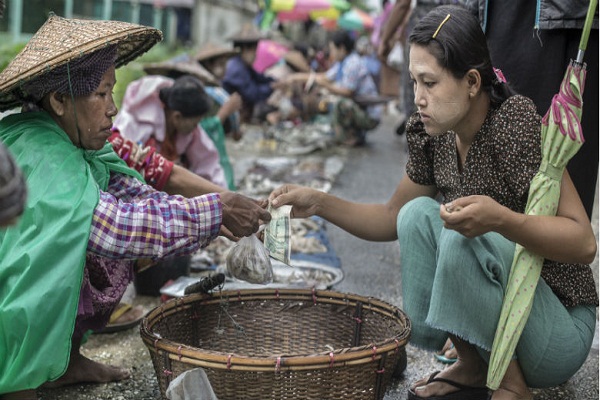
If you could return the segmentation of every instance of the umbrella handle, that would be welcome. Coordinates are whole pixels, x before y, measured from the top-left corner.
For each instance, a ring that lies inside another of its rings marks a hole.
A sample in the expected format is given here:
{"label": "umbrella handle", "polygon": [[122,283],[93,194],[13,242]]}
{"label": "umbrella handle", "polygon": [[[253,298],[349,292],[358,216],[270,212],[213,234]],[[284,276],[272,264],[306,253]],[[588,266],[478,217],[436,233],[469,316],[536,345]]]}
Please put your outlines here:
{"label": "umbrella handle", "polygon": [[586,49],[594,17],[595,11],[597,6],[598,0],[590,0],[590,2],[583,29],[582,35],[580,40],[579,49],[576,60],[579,64],[583,64],[583,59],[584,53]]}

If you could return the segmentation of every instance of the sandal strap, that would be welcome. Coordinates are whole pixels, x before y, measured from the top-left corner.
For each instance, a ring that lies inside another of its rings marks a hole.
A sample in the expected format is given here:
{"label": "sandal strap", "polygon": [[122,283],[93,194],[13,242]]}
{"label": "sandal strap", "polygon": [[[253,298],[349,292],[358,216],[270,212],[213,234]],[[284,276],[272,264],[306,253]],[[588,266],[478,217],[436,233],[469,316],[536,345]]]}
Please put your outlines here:
{"label": "sandal strap", "polygon": [[437,372],[432,373],[429,378],[427,382],[427,384],[435,382],[445,383],[455,387],[461,390],[477,389],[477,388],[459,383],[452,380],[441,377],[437,377],[437,375],[442,371],[435,371]]}

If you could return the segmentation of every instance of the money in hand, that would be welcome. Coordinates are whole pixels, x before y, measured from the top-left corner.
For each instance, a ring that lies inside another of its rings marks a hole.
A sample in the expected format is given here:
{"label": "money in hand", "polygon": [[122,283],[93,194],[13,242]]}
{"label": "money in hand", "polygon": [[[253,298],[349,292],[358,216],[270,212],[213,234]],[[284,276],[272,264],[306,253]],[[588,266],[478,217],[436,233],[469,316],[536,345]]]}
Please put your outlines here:
{"label": "money in hand", "polygon": [[270,204],[268,210],[271,215],[271,220],[265,228],[264,235],[264,244],[268,251],[271,257],[284,263],[290,266],[291,248],[291,244],[290,240],[291,234],[291,229],[290,218],[291,206],[286,205],[276,208],[274,209]]}

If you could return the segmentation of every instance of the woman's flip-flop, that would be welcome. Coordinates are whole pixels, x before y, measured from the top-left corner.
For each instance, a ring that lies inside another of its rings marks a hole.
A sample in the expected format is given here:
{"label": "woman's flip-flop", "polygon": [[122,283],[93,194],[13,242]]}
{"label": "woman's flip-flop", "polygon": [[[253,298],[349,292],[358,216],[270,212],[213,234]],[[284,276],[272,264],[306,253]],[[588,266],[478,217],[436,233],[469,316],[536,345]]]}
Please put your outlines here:
{"label": "woman's flip-flop", "polygon": [[425,385],[435,382],[445,383],[460,389],[454,392],[443,395],[428,397],[421,397],[417,396],[413,389],[409,388],[407,400],[488,400],[489,392],[487,387],[474,387],[461,384],[445,378],[440,378],[436,377],[441,371],[436,371],[430,375]]}
{"label": "woman's flip-flop", "polygon": [[[108,323],[105,328],[95,332],[98,333],[111,333],[126,330],[137,326],[144,317],[146,312],[142,306],[134,306],[127,303],[120,303],[113,312]],[[124,321],[118,321],[125,316],[129,317],[124,319]]]}

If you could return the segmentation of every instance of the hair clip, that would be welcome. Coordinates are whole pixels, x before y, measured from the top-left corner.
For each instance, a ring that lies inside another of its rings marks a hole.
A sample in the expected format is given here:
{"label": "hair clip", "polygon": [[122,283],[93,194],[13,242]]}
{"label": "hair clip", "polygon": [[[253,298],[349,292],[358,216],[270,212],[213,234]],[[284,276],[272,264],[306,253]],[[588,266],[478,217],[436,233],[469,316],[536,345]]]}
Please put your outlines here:
{"label": "hair clip", "polygon": [[501,70],[497,68],[493,68],[493,70],[495,74],[498,81],[498,82],[502,83],[506,83],[507,81]]}
{"label": "hair clip", "polygon": [[451,14],[448,14],[440,24],[432,36],[432,39],[435,39],[441,28],[450,18],[451,16]]}

